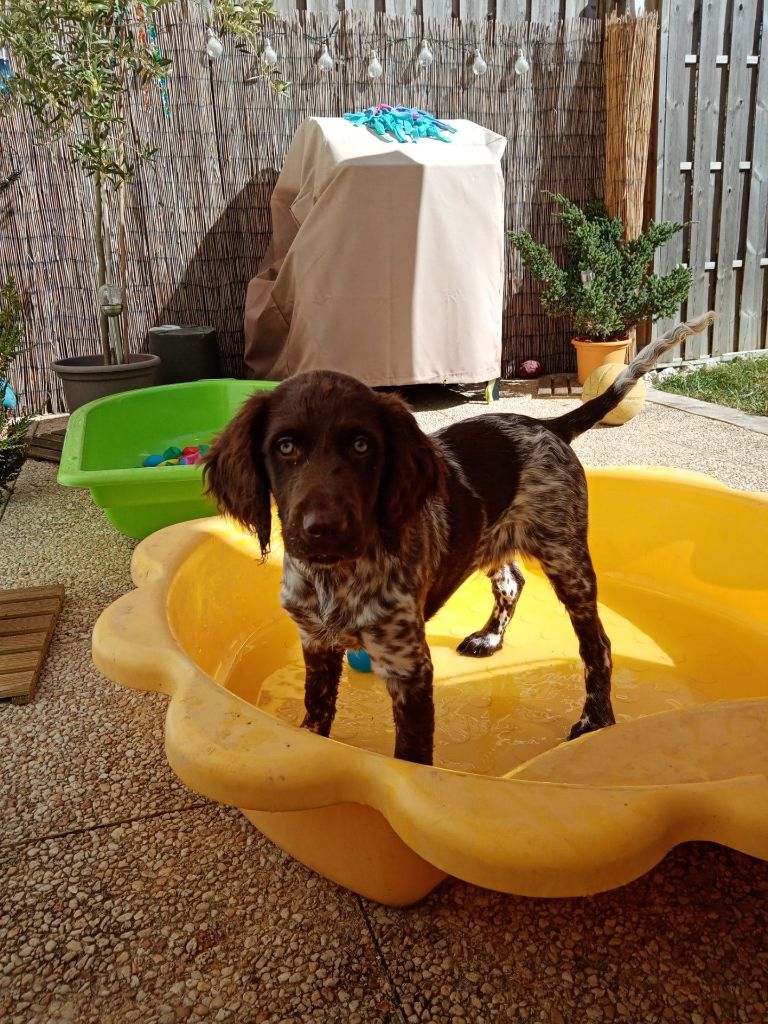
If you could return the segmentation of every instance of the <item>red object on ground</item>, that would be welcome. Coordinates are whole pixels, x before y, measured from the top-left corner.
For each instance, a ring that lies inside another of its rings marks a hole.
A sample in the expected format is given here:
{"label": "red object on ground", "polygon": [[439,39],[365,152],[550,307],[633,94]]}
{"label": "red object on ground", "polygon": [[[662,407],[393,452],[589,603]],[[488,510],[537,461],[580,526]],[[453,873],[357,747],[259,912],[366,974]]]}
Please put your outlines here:
{"label": "red object on ground", "polygon": [[535,378],[541,376],[543,372],[543,366],[539,361],[531,359],[523,362],[518,369],[518,374],[520,378],[527,379]]}

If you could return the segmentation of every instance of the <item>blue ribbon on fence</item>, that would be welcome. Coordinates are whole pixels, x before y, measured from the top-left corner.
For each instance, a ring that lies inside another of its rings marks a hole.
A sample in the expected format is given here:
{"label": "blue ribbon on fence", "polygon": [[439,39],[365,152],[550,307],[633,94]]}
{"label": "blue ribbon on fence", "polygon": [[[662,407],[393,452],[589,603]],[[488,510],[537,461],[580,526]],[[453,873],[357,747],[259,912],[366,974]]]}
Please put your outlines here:
{"label": "blue ribbon on fence", "polygon": [[10,86],[8,84],[13,76],[13,72],[11,67],[9,53],[5,45],[0,48],[0,95],[5,96],[10,95]]}
{"label": "blue ribbon on fence", "polygon": [[8,382],[0,378],[0,406],[11,413],[15,412],[17,408],[17,398],[15,393]]}

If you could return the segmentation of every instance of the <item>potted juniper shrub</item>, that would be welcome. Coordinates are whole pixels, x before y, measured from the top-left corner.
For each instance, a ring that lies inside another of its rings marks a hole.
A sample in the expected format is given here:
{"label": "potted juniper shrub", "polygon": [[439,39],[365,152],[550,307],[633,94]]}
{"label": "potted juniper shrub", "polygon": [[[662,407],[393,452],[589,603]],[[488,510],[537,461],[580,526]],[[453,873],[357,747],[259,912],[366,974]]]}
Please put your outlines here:
{"label": "potted juniper shrub", "polygon": [[561,207],[556,217],[565,229],[565,244],[569,259],[562,269],[545,246],[535,242],[528,231],[510,233],[511,242],[520,252],[524,267],[544,286],[539,299],[547,315],[568,317],[573,325],[579,383],[583,383],[592,371],[607,362],[624,363],[636,324],[649,320],[676,315],[691,286],[692,270],[679,266],[663,277],[652,271],[654,253],[684,226],[678,222],[650,223],[645,232],[635,239],[623,240],[624,230],[621,219],[609,217],[603,202],[592,202],[582,209],[560,194],[547,193]]}

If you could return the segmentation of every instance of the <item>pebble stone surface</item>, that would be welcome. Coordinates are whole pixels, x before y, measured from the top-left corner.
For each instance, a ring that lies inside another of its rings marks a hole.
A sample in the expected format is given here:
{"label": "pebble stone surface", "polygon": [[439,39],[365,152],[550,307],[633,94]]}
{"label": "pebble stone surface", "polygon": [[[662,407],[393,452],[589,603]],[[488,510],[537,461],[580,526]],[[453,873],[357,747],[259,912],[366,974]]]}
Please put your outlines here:
{"label": "pebble stone surface", "polygon": [[[131,586],[128,570],[133,544],[112,529],[86,493],[56,487],[54,466],[27,461],[0,519],[0,587],[64,583],[67,598],[36,697],[29,706],[0,705],[0,1020],[2,1024],[231,1022],[245,1024],[317,1021],[350,1024],[481,1024],[625,1022],[633,1024],[766,1024],[768,1017],[768,864],[712,844],[690,843],[677,848],[645,876],[619,890],[580,900],[537,900],[497,894],[450,879],[415,908],[395,909],[374,905],[313,874],[263,838],[237,811],[208,802],[180,785],[162,754],[165,696],[130,692],[103,680],[90,663],[90,631],[101,609]],[[623,427],[594,429],[573,445],[585,464],[673,465],[709,473],[734,488],[768,491],[768,436],[648,403],[644,414]],[[556,415],[574,405],[570,400],[543,400],[515,387],[490,408],[447,389],[414,389],[409,395],[426,430],[470,415],[512,411],[534,416]]]}

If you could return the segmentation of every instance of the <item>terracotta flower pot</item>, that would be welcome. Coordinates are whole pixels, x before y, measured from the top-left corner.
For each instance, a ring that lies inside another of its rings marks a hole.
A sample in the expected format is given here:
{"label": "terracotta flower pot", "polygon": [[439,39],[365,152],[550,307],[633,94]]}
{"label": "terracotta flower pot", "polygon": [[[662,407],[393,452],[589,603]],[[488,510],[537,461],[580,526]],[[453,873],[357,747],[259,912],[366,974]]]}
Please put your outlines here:
{"label": "terracotta flower pot", "polygon": [[626,360],[626,354],[631,342],[630,337],[605,341],[595,341],[584,338],[572,338],[572,345],[576,348],[577,360],[577,373],[579,383],[583,384],[589,375],[600,366],[612,363],[624,364]]}

